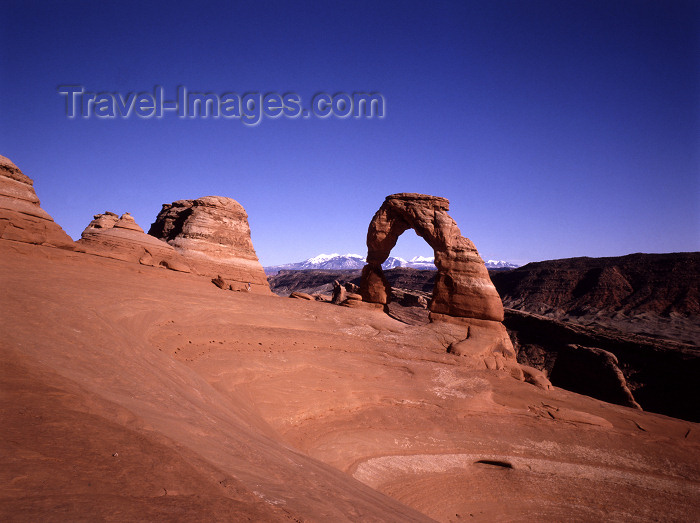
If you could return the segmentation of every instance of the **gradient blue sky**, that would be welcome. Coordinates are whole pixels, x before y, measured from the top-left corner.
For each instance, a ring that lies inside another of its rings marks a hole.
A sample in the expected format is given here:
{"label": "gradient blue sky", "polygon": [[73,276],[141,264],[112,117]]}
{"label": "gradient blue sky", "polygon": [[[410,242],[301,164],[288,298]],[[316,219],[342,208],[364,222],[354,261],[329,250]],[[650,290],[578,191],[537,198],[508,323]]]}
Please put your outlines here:
{"label": "gradient blue sky", "polygon": [[[0,20],[0,150],[33,179],[43,207],[76,239],[96,212],[130,212],[146,231],[164,202],[213,194],[236,198],[247,210],[256,250],[263,266],[301,260],[322,252],[366,253],[365,238],[369,222],[387,194],[416,191],[449,198],[452,216],[484,257],[522,262],[576,256],[614,256],[633,252],[700,251],[700,11],[698,2],[668,0],[416,2],[100,2],[4,0]],[[77,83],[94,92],[150,91],[159,84],[173,97],[178,85],[204,92],[297,92],[307,104],[316,92],[378,91],[384,95],[388,107],[385,119],[279,119],[248,128],[238,120],[210,119],[68,119],[57,85]],[[409,230],[391,254],[400,256],[431,255],[429,247]]]}

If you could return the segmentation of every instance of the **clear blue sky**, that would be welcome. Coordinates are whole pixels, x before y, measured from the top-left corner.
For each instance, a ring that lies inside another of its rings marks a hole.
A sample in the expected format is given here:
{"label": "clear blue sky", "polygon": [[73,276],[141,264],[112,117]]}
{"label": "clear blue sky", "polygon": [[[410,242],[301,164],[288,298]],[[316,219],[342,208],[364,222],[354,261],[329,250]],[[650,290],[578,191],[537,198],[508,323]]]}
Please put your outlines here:
{"label": "clear blue sky", "polygon": [[[33,179],[43,207],[76,239],[96,212],[131,212],[146,230],[164,203],[207,195],[231,196],[247,208],[256,252],[264,265],[302,260],[322,252],[365,253],[366,226],[388,193],[419,192],[447,197],[462,233],[473,240],[483,257],[521,262],[575,256],[610,256],[630,253],[700,250],[700,10],[696,1],[605,1],[307,2],[47,2],[4,0],[0,20],[0,150]],[[205,92],[297,92],[307,106],[315,92],[377,91],[386,97],[386,116],[382,119],[266,119],[253,128],[233,119],[178,119],[174,114],[160,119],[68,119],[58,85],[79,83],[92,92],[142,92],[161,84],[172,99],[178,85]],[[432,254],[426,244],[408,231],[392,254],[404,257]]]}

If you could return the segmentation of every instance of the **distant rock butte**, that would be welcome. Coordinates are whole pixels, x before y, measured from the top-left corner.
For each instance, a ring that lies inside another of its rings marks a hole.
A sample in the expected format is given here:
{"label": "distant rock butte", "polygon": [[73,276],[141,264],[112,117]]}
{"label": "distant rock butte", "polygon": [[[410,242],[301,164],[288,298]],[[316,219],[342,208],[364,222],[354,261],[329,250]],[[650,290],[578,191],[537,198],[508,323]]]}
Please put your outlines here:
{"label": "distant rock butte", "polygon": [[232,290],[247,290],[249,283],[251,292],[271,294],[264,271],[258,260],[252,243],[247,214],[244,208],[233,199],[219,196],[207,196],[192,200],[180,200],[163,206],[155,221],[151,226],[148,234],[166,242],[185,257],[194,272],[205,276],[222,278]]}
{"label": "distant rock butte", "polygon": [[162,241],[146,234],[129,213],[125,213],[120,218],[114,212],[106,212],[102,214],[97,214],[83,232],[80,239],[76,244],[77,250],[91,254],[156,267],[162,267],[181,272],[190,272],[189,265],[182,255],[176,251],[173,247]]}
{"label": "distant rock butte", "polygon": [[[441,321],[467,326],[466,336],[450,345],[448,352],[471,359],[473,363],[491,369],[504,370],[523,381],[525,377],[516,360],[516,354],[503,323],[504,314],[502,302],[490,279],[488,271],[473,243],[462,235],[456,223],[448,214],[449,201],[441,197],[411,193],[401,193],[388,196],[370,223],[367,235],[367,265],[363,268],[360,288],[363,300],[372,303],[387,304],[391,296],[391,287],[381,267],[402,233],[411,228],[434,249],[437,272],[432,299],[429,306],[431,321]],[[541,380],[531,380],[534,385],[549,387],[543,375]]]}
{"label": "distant rock butte", "polygon": [[0,156],[0,238],[27,243],[45,245],[69,249],[73,249],[74,245],[73,241],[53,219],[49,214],[40,207],[40,201],[35,192],[32,180],[21,172],[14,163],[4,156]]}

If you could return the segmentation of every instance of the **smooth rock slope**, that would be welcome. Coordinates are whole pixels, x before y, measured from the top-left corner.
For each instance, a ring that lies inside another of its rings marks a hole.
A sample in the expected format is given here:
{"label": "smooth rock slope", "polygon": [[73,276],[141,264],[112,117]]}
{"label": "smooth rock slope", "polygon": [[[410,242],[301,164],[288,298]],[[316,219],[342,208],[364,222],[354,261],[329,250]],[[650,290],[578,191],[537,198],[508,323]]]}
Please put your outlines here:
{"label": "smooth rock slope", "polygon": [[[464,521],[693,521],[700,512],[700,425],[611,404],[559,389],[544,390],[500,372],[491,337],[474,328],[489,320],[443,316],[457,320],[407,325],[390,317],[381,308],[343,307],[314,300],[289,300],[270,295],[224,292],[203,275],[163,270],[114,257],[56,248],[51,244],[0,238],[0,521],[335,521],[379,522]],[[96,217],[89,229],[143,234],[130,217],[105,213]],[[473,340],[467,351],[489,351],[495,366],[484,366],[445,350]],[[217,219],[207,211],[213,224],[202,218],[204,245],[215,244]],[[524,367],[519,369],[536,384],[538,371]],[[617,376],[613,357],[600,353]],[[197,226],[187,233],[196,241]],[[222,240],[231,228],[223,226]]]}
{"label": "smooth rock slope", "polygon": [[163,241],[146,234],[129,213],[125,213],[119,218],[115,213],[108,212],[96,215],[83,232],[76,245],[77,249],[88,253],[156,267],[162,267],[183,272],[191,272],[188,264],[184,257],[171,246]]}
{"label": "smooth rock slope", "polygon": [[558,389],[545,391],[496,371],[465,365],[464,359],[444,352],[447,344],[464,336],[464,327],[443,322],[411,327],[393,320],[380,311],[340,307],[327,303],[221,291],[207,278],[46,247],[0,240],[0,333],[0,493],[0,518],[4,521],[74,520],[343,521],[484,521],[692,521],[700,510],[700,425],[613,405]]}

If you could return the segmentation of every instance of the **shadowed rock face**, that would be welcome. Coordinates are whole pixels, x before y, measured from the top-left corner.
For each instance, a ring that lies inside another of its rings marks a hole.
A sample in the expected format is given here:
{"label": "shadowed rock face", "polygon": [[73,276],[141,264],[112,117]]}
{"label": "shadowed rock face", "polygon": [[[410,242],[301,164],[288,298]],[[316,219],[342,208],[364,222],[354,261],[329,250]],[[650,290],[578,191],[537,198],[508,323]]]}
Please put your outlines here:
{"label": "shadowed rock face", "polygon": [[83,232],[77,243],[78,250],[100,256],[122,260],[150,266],[163,267],[182,272],[191,272],[183,256],[165,242],[146,234],[129,213],[125,213],[120,218],[113,211],[95,215],[93,219]]}
{"label": "shadowed rock face", "polygon": [[487,270],[473,243],[462,235],[456,223],[448,214],[449,202],[446,198],[410,193],[402,193],[388,196],[371,221],[367,237],[368,252],[367,259],[368,265],[363,269],[361,292],[365,300],[377,303],[387,303],[390,288],[384,277],[381,265],[388,257],[399,236],[410,227],[434,249],[436,266],[438,270],[430,308],[431,312],[453,316],[502,322],[503,318],[503,307],[499,296],[489,277]]}
{"label": "shadowed rock face", "polygon": [[619,362],[615,355],[602,349],[571,344],[560,350],[550,377],[558,385],[569,390],[601,399],[609,402],[634,408],[642,409],[635,400],[627,385],[625,378],[619,367]]}
{"label": "shadowed rock face", "polygon": [[150,235],[165,241],[185,256],[195,272],[202,275],[214,277],[220,276],[224,280],[235,290],[246,290],[250,282],[250,291],[267,294],[271,293],[262,267],[258,260],[252,243],[247,215],[243,207],[233,199],[216,196],[208,196],[193,200],[180,200],[164,206],[149,230]]}
{"label": "shadowed rock face", "polygon": [[69,249],[73,249],[73,241],[52,218],[49,214],[40,207],[40,201],[35,192],[32,180],[21,172],[15,164],[4,156],[0,156],[0,238],[34,244],[40,244]]}

